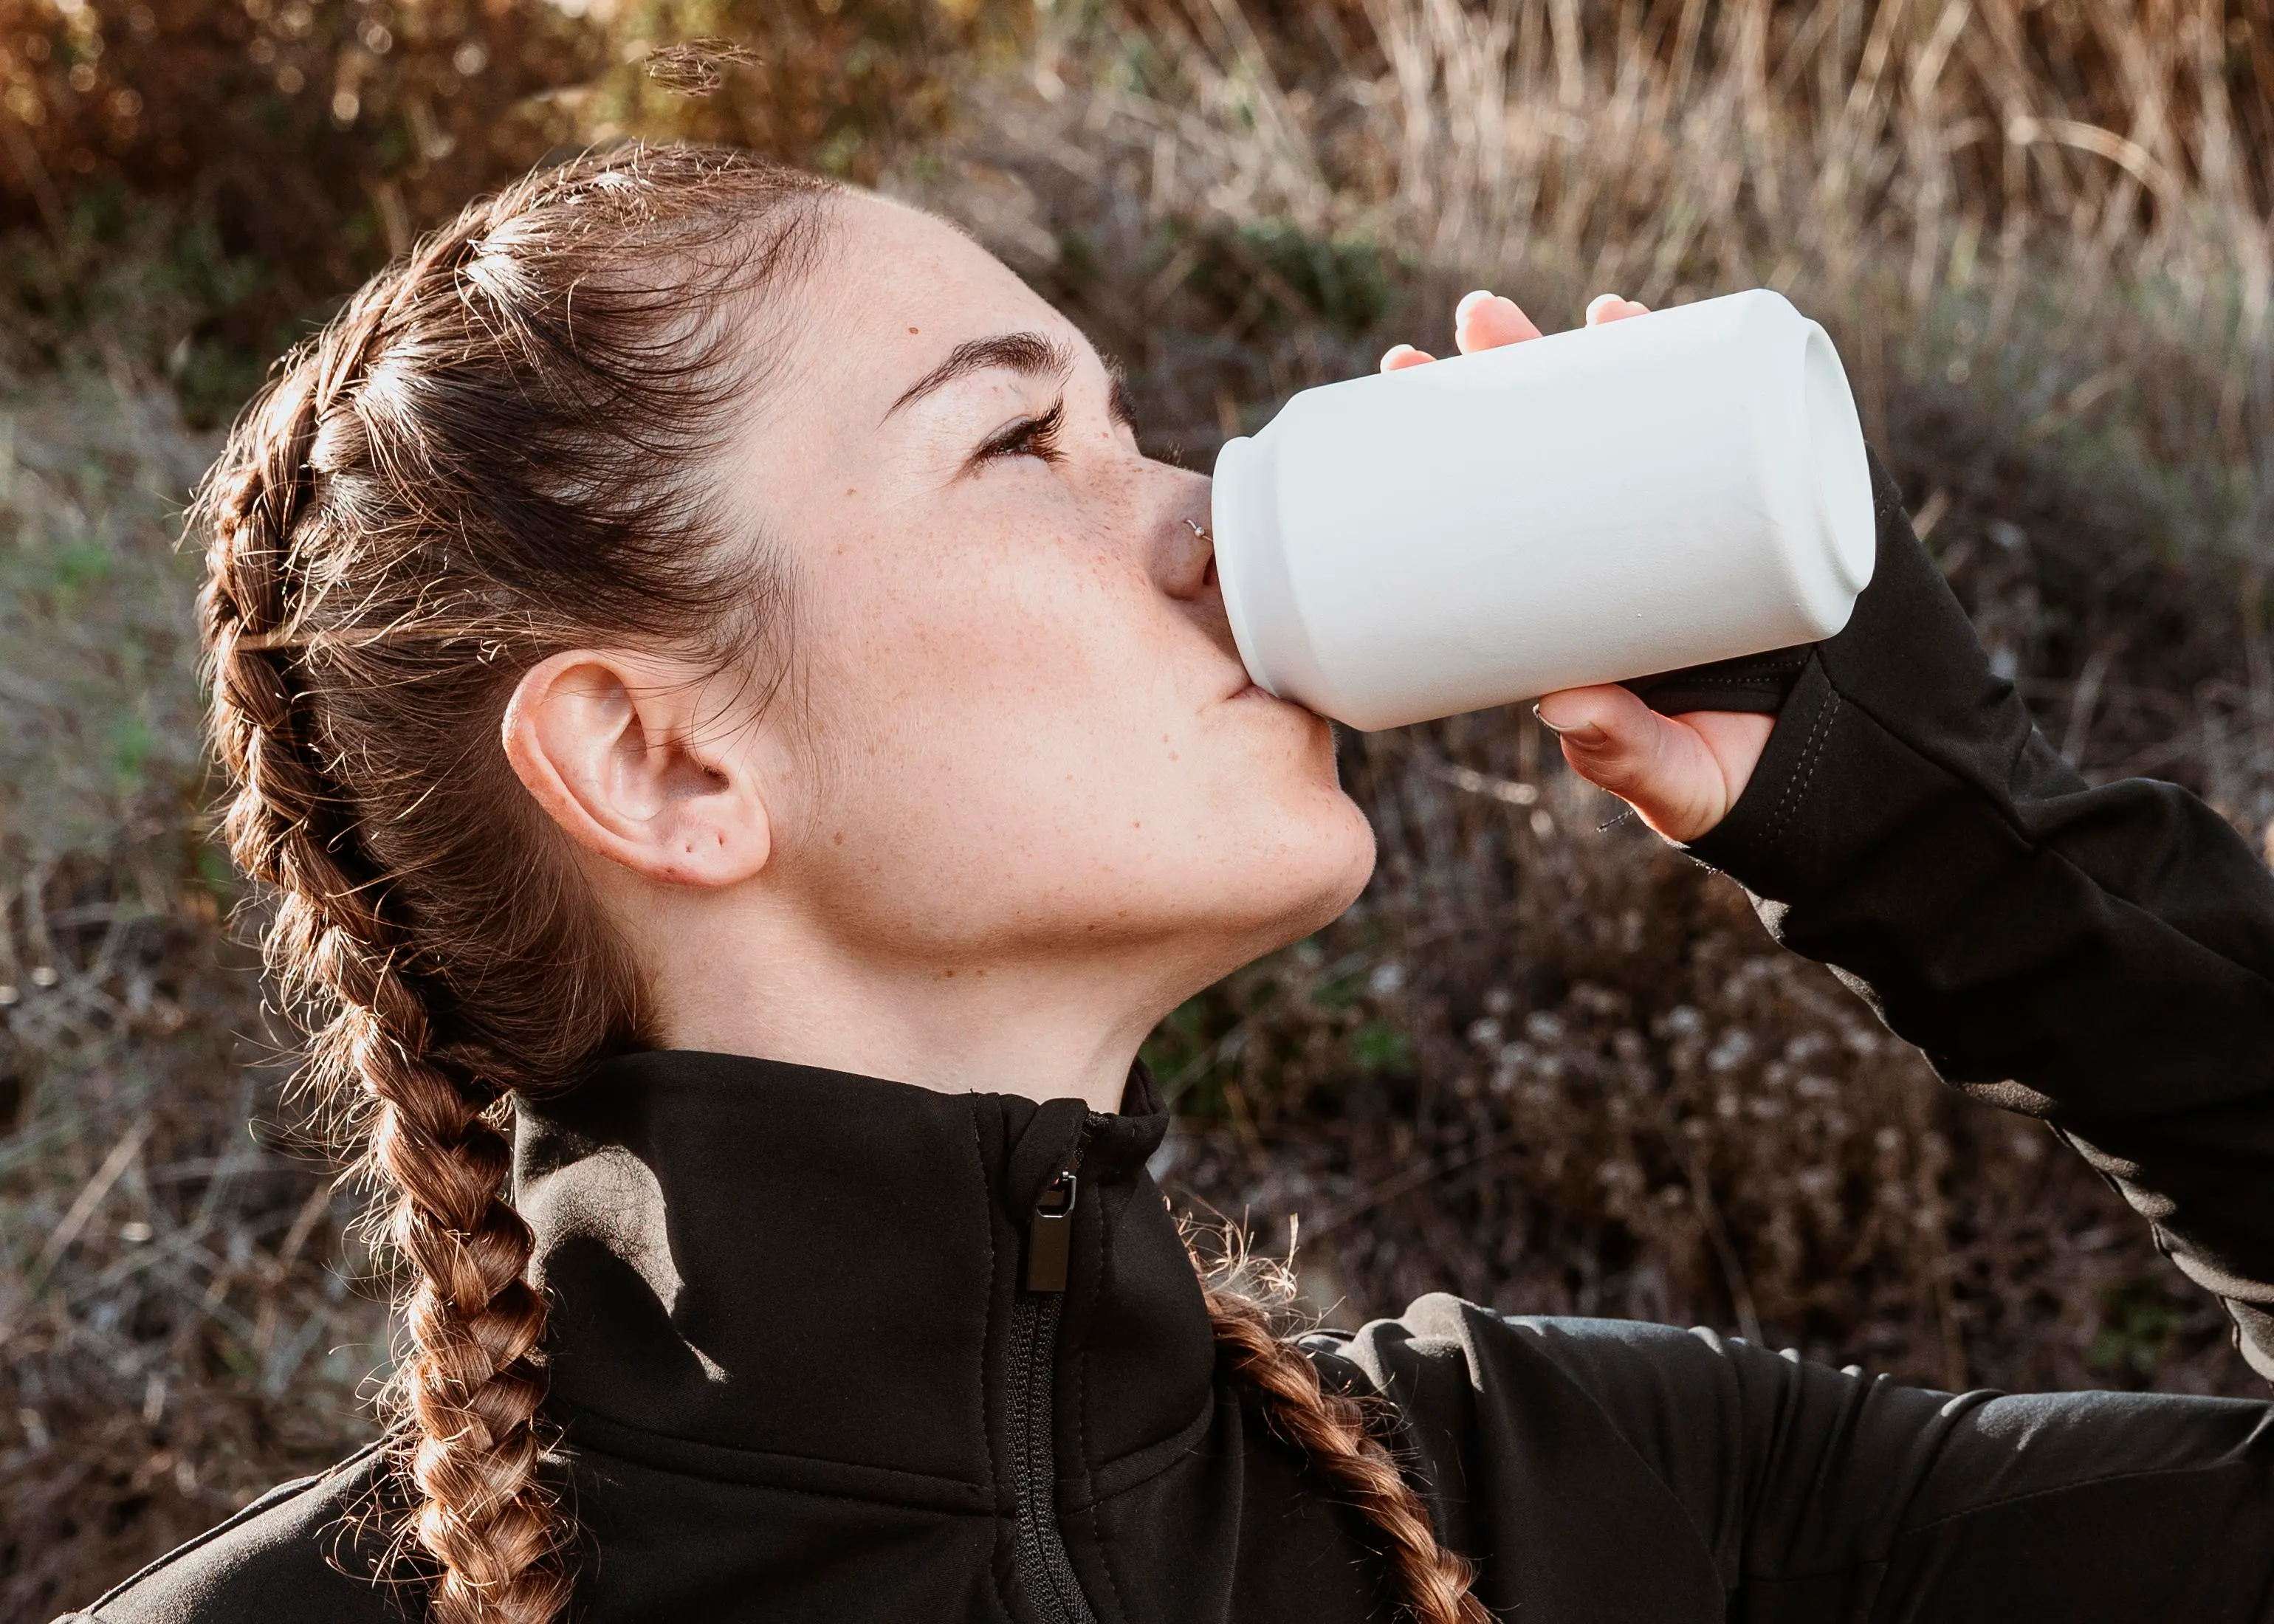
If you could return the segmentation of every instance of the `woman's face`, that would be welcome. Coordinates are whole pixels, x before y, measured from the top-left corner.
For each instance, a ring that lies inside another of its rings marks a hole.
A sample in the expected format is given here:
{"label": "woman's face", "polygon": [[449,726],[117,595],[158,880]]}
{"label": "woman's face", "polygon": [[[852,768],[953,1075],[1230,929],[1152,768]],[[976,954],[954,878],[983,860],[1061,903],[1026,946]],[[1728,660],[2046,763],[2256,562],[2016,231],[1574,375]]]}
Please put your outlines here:
{"label": "woman's face", "polygon": [[1336,917],[1361,890],[1373,863],[1372,832],[1337,783],[1329,724],[1248,684],[1229,630],[1206,541],[1209,481],[1141,455],[1111,373],[1082,335],[998,261],[945,224],[900,206],[856,195],[837,206],[832,244],[800,301],[801,319],[730,480],[781,547],[792,577],[791,679],[758,728],[773,738],[767,883],[850,950],[985,967],[1098,951],[1159,956],[1163,977],[1197,984]]}

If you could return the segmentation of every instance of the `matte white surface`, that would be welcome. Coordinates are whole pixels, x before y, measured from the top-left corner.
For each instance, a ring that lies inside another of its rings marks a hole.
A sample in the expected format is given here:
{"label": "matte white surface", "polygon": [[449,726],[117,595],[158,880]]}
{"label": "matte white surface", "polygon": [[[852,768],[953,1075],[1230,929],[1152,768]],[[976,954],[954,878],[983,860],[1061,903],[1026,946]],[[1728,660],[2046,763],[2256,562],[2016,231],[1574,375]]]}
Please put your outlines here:
{"label": "matte white surface", "polygon": [[1257,436],[1228,441],[1216,462],[1212,514],[1219,574],[1241,657],[1260,686],[1363,730],[1381,728],[1819,639],[1841,628],[1872,569],[1875,524],[1863,436],[1845,375],[1829,338],[1775,291],[1757,289],[1298,394]]}

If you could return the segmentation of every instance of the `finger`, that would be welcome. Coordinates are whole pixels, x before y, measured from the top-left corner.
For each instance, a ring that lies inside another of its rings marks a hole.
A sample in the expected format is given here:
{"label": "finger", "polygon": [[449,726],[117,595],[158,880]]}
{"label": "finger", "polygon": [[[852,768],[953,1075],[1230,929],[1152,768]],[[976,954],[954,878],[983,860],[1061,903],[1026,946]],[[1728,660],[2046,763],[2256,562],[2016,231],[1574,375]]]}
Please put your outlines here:
{"label": "finger", "polygon": [[1466,295],[1459,303],[1455,312],[1455,332],[1457,347],[1464,355],[1540,337],[1540,330],[1514,301],[1483,289]]}
{"label": "finger", "polygon": [[1626,688],[1609,685],[1565,690],[1543,697],[1535,712],[1557,734],[1567,762],[1582,777],[1626,801],[1649,826],[1671,840],[1685,841],[1698,838],[1720,821],[1732,801],[1722,769],[1705,739],[1695,730],[1654,711]]}
{"label": "finger", "polygon": [[1673,719],[1698,736],[1720,768],[1725,789],[1725,807],[1734,807],[1745,791],[1777,723],[1774,716],[1747,712],[1699,711],[1683,714]]}
{"label": "finger", "polygon": [[1605,293],[1598,296],[1588,304],[1585,312],[1585,325],[1592,327],[1648,312],[1648,306],[1612,293]]}
{"label": "finger", "polygon": [[1429,353],[1420,350],[1410,344],[1400,343],[1384,352],[1381,359],[1379,371],[1386,373],[1429,362],[1436,358]]}

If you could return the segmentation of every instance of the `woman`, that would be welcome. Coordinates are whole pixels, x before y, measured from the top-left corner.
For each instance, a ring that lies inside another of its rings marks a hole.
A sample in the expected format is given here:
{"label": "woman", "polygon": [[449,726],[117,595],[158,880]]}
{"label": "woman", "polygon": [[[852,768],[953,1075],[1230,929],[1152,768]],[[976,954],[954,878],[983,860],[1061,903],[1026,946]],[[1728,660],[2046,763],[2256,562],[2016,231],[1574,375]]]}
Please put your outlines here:
{"label": "woman", "polygon": [[[1358,1332],[1279,1341],[1261,1307],[1200,1282],[1144,1164],[1166,1122],[1134,1053],[1159,1017],[1231,968],[1333,920],[1368,877],[1370,831],[1337,786],[1328,726],[1246,684],[1214,586],[1203,479],[1141,456],[1113,375],[1073,327],[968,239],[919,213],[727,154],[633,148],[535,177],[416,248],[278,372],[207,484],[205,620],[234,853],[276,896],[269,955],[312,1026],[311,1064],[381,1186],[410,1281],[398,1427],[328,1475],[282,1487],[79,1615],[141,1620],[990,1620],[1091,1621],[2227,1619],[2262,1616],[2274,1586],[2274,1410],[2239,1400],[1916,1393],[1699,1333],[1615,1322],[1508,1319],[1441,1297]],[[2218,820],[2169,786],[2082,786],[2038,741],[1917,546],[1882,471],[1879,572],[1849,629],[1826,646],[1639,686],[1570,691],[1542,704],[1574,764],[1754,890],[1784,941],[1839,966],[1958,1083],[2048,1119],[2123,1185],[2185,1269],[2232,1301],[2257,1367],[2274,1372],[2274,1232],[2258,1183],[2274,1151],[2274,883]],[[1464,348],[1531,336],[1514,304],[1465,301]]]}

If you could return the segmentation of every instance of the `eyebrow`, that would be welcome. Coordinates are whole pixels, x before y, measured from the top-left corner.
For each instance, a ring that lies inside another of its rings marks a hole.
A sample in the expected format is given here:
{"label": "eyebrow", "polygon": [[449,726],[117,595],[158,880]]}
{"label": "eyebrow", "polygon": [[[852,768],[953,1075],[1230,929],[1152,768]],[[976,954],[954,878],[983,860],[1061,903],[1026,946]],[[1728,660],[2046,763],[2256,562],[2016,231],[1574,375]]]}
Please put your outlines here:
{"label": "eyebrow", "polygon": [[971,340],[957,345],[944,361],[915,382],[887,409],[886,417],[953,381],[983,371],[1002,368],[1024,376],[1065,380],[1073,370],[1074,356],[1065,344],[1034,332],[1018,332]]}

